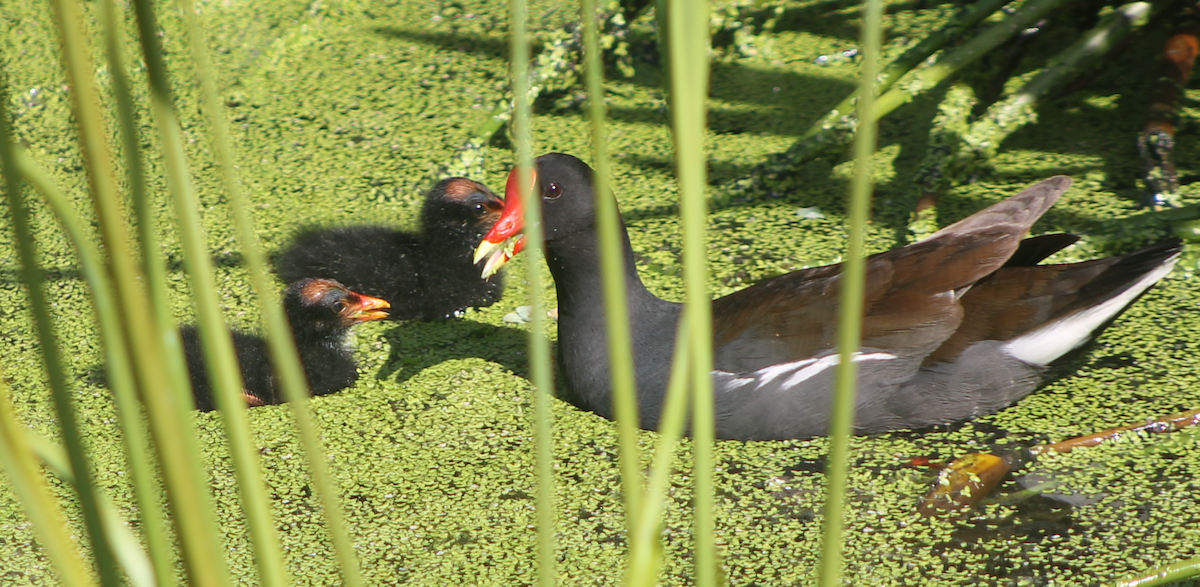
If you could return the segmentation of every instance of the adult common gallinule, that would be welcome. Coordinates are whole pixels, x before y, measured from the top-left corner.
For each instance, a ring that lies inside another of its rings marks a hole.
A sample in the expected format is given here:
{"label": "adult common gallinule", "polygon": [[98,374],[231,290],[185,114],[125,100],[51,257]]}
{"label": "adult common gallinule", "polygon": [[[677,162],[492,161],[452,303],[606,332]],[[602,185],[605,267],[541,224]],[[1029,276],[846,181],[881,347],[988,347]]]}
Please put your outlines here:
{"label": "adult common gallinule", "polygon": [[[386,318],[389,306],[387,301],[348,290],[339,283],[328,279],[303,279],[292,284],[285,292],[283,304],[312,394],[325,395],[345,389],[357,380],[357,365],[350,350],[345,344],[345,338],[351,327],[359,323]],[[271,365],[266,341],[262,337],[233,330],[232,335],[244,386],[243,395],[250,406],[279,404],[285,401]],[[197,329],[192,325],[181,329],[182,338],[196,407],[202,411],[211,411],[215,406]]]}
{"label": "adult common gallinule", "polygon": [[457,177],[440,181],[427,195],[421,214],[421,231],[415,233],[378,225],[357,225],[341,227],[308,229],[299,233],[278,259],[276,267],[281,280],[288,283],[305,278],[333,278],[355,291],[389,300],[393,304],[389,318],[396,320],[439,320],[449,318],[469,307],[489,306],[501,297],[503,286],[500,275],[482,279],[471,257],[472,249],[498,218],[504,202],[482,184],[466,178]]}
{"label": "adult common gallinule", "polygon": [[[1035,265],[1074,240],[1067,234],[1021,240],[1033,223],[1069,188],[1069,178],[1059,176],[1044,181],[911,245],[870,257],[867,264],[866,303],[859,362],[855,431],[866,434],[963,420],[998,411],[1037,388],[1048,365],[1085,342],[1171,269],[1181,249],[1177,241],[1167,241],[1126,255],[1071,264]],[[713,301],[714,387],[717,436],[742,440],[804,438],[826,434],[835,372],[840,265],[829,265],[778,276]],[[551,153],[537,159],[535,189],[543,205],[547,263],[556,283],[559,308],[558,358],[573,404],[612,418],[605,323],[594,209],[592,169],[575,157]],[[644,287],[636,271],[628,235],[624,235],[626,279],[642,427],[657,428],[682,305],[658,299]],[[488,257],[487,270],[493,270],[514,254],[522,226],[522,194],[517,193],[515,173],[509,176],[503,215],[478,248],[476,258]]]}

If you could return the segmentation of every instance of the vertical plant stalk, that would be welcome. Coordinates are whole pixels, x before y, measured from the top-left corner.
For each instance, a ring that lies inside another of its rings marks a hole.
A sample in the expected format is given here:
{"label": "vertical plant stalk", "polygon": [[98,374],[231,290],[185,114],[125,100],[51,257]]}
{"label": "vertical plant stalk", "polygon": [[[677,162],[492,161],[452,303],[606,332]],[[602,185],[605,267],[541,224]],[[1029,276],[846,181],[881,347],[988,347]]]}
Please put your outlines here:
{"label": "vertical plant stalk", "polygon": [[[6,197],[21,268],[21,279],[26,289],[55,410],[72,469],[79,472],[79,483],[74,487],[83,515],[85,529],[101,584],[107,587],[117,587],[120,583],[120,575],[101,525],[94,471],[84,447],[66,372],[60,353],[58,341],[51,318],[50,306],[44,287],[44,276],[36,258],[29,211],[19,184],[20,173],[16,170],[8,110],[8,80],[0,77],[0,137],[6,186]],[[65,31],[63,14],[59,12],[60,33]],[[63,42],[64,51],[74,45]],[[76,100],[80,99],[77,92],[71,92]]]}
{"label": "vertical plant stalk", "polygon": [[[113,549],[116,560],[122,566],[130,587],[153,587],[159,584],[155,577],[155,572],[145,551],[128,524],[121,516],[119,511],[107,497],[101,493],[98,502],[101,521],[107,538]],[[64,482],[71,485],[77,484],[78,479],[71,470],[65,451],[60,447],[29,429],[25,429],[25,436],[32,451]]]}
{"label": "vertical plant stalk", "polygon": [[553,469],[553,427],[551,419],[550,404],[554,392],[548,341],[545,334],[546,314],[542,298],[545,280],[543,275],[544,239],[540,196],[533,193],[532,142],[528,68],[530,57],[527,26],[527,6],[525,0],[510,0],[510,62],[514,102],[513,128],[517,151],[518,193],[529,199],[525,209],[527,252],[527,277],[532,317],[529,338],[531,369],[535,398],[534,428],[538,492],[536,509],[538,533],[537,556],[537,582],[542,587],[552,587],[556,582],[556,508]]}
{"label": "vertical plant stalk", "polygon": [[151,314],[145,303],[146,297],[131,249],[113,171],[114,167],[106,146],[107,137],[92,76],[94,71],[78,4],[70,0],[55,0],[58,32],[62,43],[68,81],[72,89],[73,109],[86,166],[91,193],[123,320],[123,333],[128,356],[137,356],[134,372],[140,396],[148,410],[148,416],[181,546],[190,585],[199,586],[226,585],[225,562],[217,543],[217,532],[207,488],[207,477],[203,474],[198,455],[188,438],[195,437],[193,423],[185,417],[164,366],[163,349],[156,337]]}
{"label": "vertical plant stalk", "polygon": [[699,587],[715,587],[718,580],[713,491],[713,449],[715,430],[711,372],[712,359],[711,299],[707,289],[708,278],[705,233],[707,222],[705,135],[706,129],[706,101],[709,84],[709,5],[707,0],[669,0],[668,7],[671,107],[683,229],[685,298],[684,316],[690,333],[692,400],[692,432],[694,451],[694,546],[695,584]]}
{"label": "vertical plant stalk", "polygon": [[[102,257],[91,249],[91,243],[76,229],[76,250],[93,292],[93,304],[96,310],[106,355],[109,387],[113,391],[143,530],[157,580],[164,585],[175,581],[175,558],[159,498],[158,476],[152,465],[149,441],[136,395],[132,371],[121,336],[121,327],[115,302],[110,299],[111,285],[103,272]],[[166,292],[166,268],[155,226],[152,204],[147,191],[130,85],[123,61],[122,20],[113,0],[99,0],[101,25],[104,32],[105,52],[116,110],[126,180],[137,221],[138,235],[150,301],[155,317],[155,327],[164,343],[163,354],[180,378],[171,385],[178,398],[185,398],[188,388],[181,344],[173,324]],[[40,170],[26,170],[26,176],[37,186],[33,178],[37,176],[43,185],[36,188],[53,205],[56,189]],[[68,234],[72,234],[71,222],[78,224],[78,219],[69,219],[70,208],[55,208]],[[85,256],[95,256],[95,265],[85,260]]]}
{"label": "vertical plant stalk", "polygon": [[[35,165],[25,152],[14,148],[16,166],[24,177],[51,207],[76,251],[82,273],[92,292],[93,307],[96,313],[104,355],[107,384],[113,394],[126,451],[126,456],[132,479],[137,506],[141,513],[146,539],[153,563],[151,580],[164,584],[173,583],[174,574],[171,545],[160,510],[158,495],[157,475],[153,469],[140,407],[138,403],[131,364],[120,339],[121,329],[119,314],[104,267],[102,256],[84,229],[85,225],[60,189],[54,185],[44,171]],[[123,554],[118,550],[118,559]],[[127,575],[133,575],[127,568]]]}
{"label": "vertical plant stalk", "polygon": [[[344,583],[347,587],[356,587],[363,584],[360,565],[347,529],[343,510],[324,453],[317,427],[313,420],[307,398],[311,396],[298,352],[286,316],[268,273],[268,265],[238,178],[228,121],[219,96],[215,73],[205,41],[204,28],[194,4],[191,0],[180,0],[179,4],[185,23],[193,60],[201,83],[201,92],[212,143],[222,174],[223,186],[227,196],[239,240],[242,244],[245,260],[265,324],[271,359],[294,417],[325,518],[330,539],[333,544]],[[291,581],[287,574],[281,574],[281,578]]]}
{"label": "vertical plant stalk", "polygon": [[[23,505],[34,532],[60,582],[64,585],[90,587],[96,583],[72,534],[65,515],[50,491],[50,487],[42,476],[37,461],[26,437],[26,428],[17,420],[5,377],[0,372],[0,464],[7,475],[8,485]],[[16,182],[11,180],[5,188],[11,192]],[[0,149],[8,151],[7,143]],[[9,174],[6,165],[5,176]]]}
{"label": "vertical plant stalk", "polygon": [[858,105],[859,128],[855,140],[855,172],[852,180],[848,220],[848,251],[843,265],[839,309],[838,349],[840,359],[836,376],[830,427],[826,499],[818,582],[819,587],[834,587],[842,583],[842,561],[845,497],[849,466],[849,447],[854,421],[854,412],[857,381],[857,363],[853,360],[860,347],[865,283],[865,233],[872,187],[872,159],[875,149],[878,113],[875,109],[875,87],[881,43],[882,0],[865,0],[862,37],[863,59],[860,75],[860,97]]}
{"label": "vertical plant stalk", "polygon": [[[192,398],[181,338],[175,324],[168,291],[166,259],[159,240],[154,204],[146,188],[146,180],[129,81],[123,63],[122,20],[113,0],[101,0],[100,15],[105,34],[106,55],[111,78],[126,180],[137,227],[137,239],[140,249],[146,297],[140,302],[148,307],[146,342],[157,347],[151,350],[160,354],[163,366],[157,371],[166,378],[169,387],[153,395],[172,394],[171,400],[150,400],[157,404],[160,415],[152,417],[151,427],[162,422],[165,435],[170,430],[165,414],[174,411],[173,421],[185,426],[170,439],[171,446],[159,447],[159,455],[172,454],[173,467],[192,467],[191,475],[199,479],[208,478],[200,471],[199,448],[191,416]],[[149,491],[151,497],[138,497],[146,537],[159,581],[168,582],[178,574],[165,522],[158,514],[156,483],[152,481],[138,482],[137,466],[131,466],[137,492]],[[130,414],[122,417],[122,428],[126,433],[126,443],[133,443],[127,418],[136,418],[137,427],[144,426],[137,404],[124,405],[126,399],[114,388],[119,413]],[[190,453],[194,461],[175,460]],[[146,471],[158,477],[146,462]],[[207,501],[207,493],[199,493],[199,498]],[[138,490],[139,483],[149,486]],[[162,433],[155,436],[162,443]]]}
{"label": "vertical plant stalk", "polygon": [[[22,503],[38,537],[60,580],[67,585],[96,585],[77,544],[73,541],[63,512],[51,495],[24,437],[24,428],[17,420],[12,406],[6,381],[0,372],[0,463],[7,472],[10,485]],[[27,221],[20,186],[21,176],[15,165],[15,151],[10,128],[8,80],[6,75],[7,61],[0,54],[0,173],[3,177],[4,189],[15,229],[19,215],[23,230],[15,234],[21,249],[23,274],[37,268],[25,263],[25,249],[32,251],[32,242],[28,229],[24,225]],[[22,279],[30,290],[40,287],[23,275]],[[49,352],[43,341],[44,352]]]}
{"label": "vertical plant stalk", "polygon": [[[175,210],[184,254],[184,263],[195,303],[202,349],[217,406],[221,413],[242,506],[246,518],[260,581],[267,585],[281,587],[291,582],[284,567],[274,519],[265,487],[257,448],[250,433],[245,402],[242,398],[243,384],[234,349],[232,337],[221,312],[203,225],[199,212],[200,205],[189,173],[181,127],[174,109],[167,73],[160,60],[150,57],[161,49],[155,38],[148,44],[143,37],[142,43],[151,90],[151,101],[163,148],[164,165]],[[139,30],[155,20],[147,2],[138,2]]]}
{"label": "vertical plant stalk", "polygon": [[666,509],[668,483],[677,444],[682,437],[686,419],[689,395],[688,380],[691,369],[691,349],[688,322],[682,321],[677,331],[666,397],[660,418],[659,439],[644,497],[641,501],[642,511],[638,513],[635,526],[627,523],[629,542],[629,561],[625,585],[632,587],[652,587],[657,584],[662,561],[662,550],[659,543],[659,536],[663,523],[663,515]]}
{"label": "vertical plant stalk", "polygon": [[[179,0],[178,4],[184,20],[192,58],[200,82],[202,98],[212,145],[222,174],[223,187],[229,201],[231,214],[264,321],[273,365],[280,379],[285,397],[297,423],[308,466],[312,474],[343,580],[348,587],[363,585],[360,565],[347,529],[342,508],[307,400],[311,395],[289,324],[269,275],[267,259],[260,242],[238,176],[227,117],[218,90],[215,69],[211,61],[200,14],[192,0]],[[270,532],[270,542],[263,550],[271,549],[281,565],[273,572],[281,582],[292,582],[291,578],[282,567],[281,551],[275,533]]]}
{"label": "vertical plant stalk", "polygon": [[[638,444],[639,419],[626,292],[622,225],[615,200],[610,194],[610,168],[605,146],[607,139],[605,129],[606,108],[603,84],[603,61],[598,38],[598,17],[594,0],[581,0],[581,21],[583,25],[587,84],[593,151],[594,181],[604,294],[609,359],[619,447],[619,459],[627,527],[630,531],[638,525],[643,487]],[[638,546],[631,540],[629,546],[631,551]]]}

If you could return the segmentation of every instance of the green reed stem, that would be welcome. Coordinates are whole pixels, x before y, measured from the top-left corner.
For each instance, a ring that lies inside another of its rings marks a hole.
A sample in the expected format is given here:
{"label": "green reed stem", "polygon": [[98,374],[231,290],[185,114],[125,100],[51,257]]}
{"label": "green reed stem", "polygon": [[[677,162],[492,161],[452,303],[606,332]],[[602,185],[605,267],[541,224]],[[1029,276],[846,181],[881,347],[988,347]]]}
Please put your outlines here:
{"label": "green reed stem", "polygon": [[[246,517],[260,580],[267,585],[281,587],[292,582],[283,565],[282,554],[259,460],[259,453],[250,433],[241,377],[230,332],[221,312],[211,259],[199,211],[200,205],[189,173],[180,123],[174,110],[167,73],[160,61],[152,60],[148,54],[159,49],[158,43],[143,42],[153,110],[159,131],[168,183],[177,217],[184,258],[197,313],[197,323],[204,357],[216,404],[221,413],[242,505]],[[152,9],[143,1],[138,3],[139,24]]]}
{"label": "green reed stem", "polygon": [[711,376],[712,362],[711,299],[707,290],[706,228],[707,220],[705,135],[707,89],[709,85],[709,6],[707,0],[670,0],[668,21],[670,54],[671,106],[681,203],[680,208],[683,226],[683,257],[686,298],[685,315],[690,335],[693,400],[692,436],[694,444],[695,574],[697,587],[714,587],[718,581],[713,492],[713,473],[714,413]]}
{"label": "green reed stem", "polygon": [[855,172],[852,180],[848,218],[848,249],[842,271],[841,297],[839,308],[838,347],[840,361],[837,372],[830,426],[830,451],[828,459],[826,500],[818,583],[821,587],[832,587],[842,584],[842,560],[845,496],[849,467],[849,450],[850,438],[853,431],[857,368],[854,358],[860,346],[865,284],[865,232],[872,186],[872,159],[875,149],[878,114],[875,110],[875,86],[881,42],[882,0],[866,0],[861,44],[863,59],[861,68],[858,110],[859,127],[855,140]]}
{"label": "green reed stem", "polygon": [[527,244],[527,277],[532,315],[529,344],[532,380],[535,388],[535,415],[536,463],[538,486],[537,510],[538,540],[537,554],[538,584],[543,587],[553,586],[556,582],[556,554],[555,550],[556,508],[553,472],[553,430],[550,407],[554,391],[548,340],[545,334],[545,311],[542,298],[545,280],[543,275],[544,243],[542,224],[541,198],[532,192],[532,144],[528,70],[530,55],[527,26],[527,8],[525,0],[510,0],[510,62],[514,100],[513,132],[516,140],[519,193],[526,199],[524,232]]}
{"label": "green reed stem", "polygon": [[[160,583],[155,580],[156,573],[144,548],[116,507],[102,492],[98,500],[100,518],[107,539],[112,546],[115,557],[125,572],[126,577],[131,587],[152,587]],[[77,478],[70,467],[66,453],[62,448],[30,430],[26,428],[25,435],[31,449],[61,480],[73,486],[77,483]]]}
{"label": "green reed stem", "polygon": [[[75,488],[83,515],[85,529],[101,584],[107,587],[117,587],[120,583],[120,573],[113,561],[111,551],[100,522],[94,472],[84,447],[75,408],[51,315],[50,304],[44,288],[44,275],[37,260],[28,207],[19,184],[20,175],[16,168],[7,108],[8,100],[7,79],[0,81],[0,147],[6,182],[6,199],[21,267],[21,280],[27,292],[56,414],[73,470],[80,472],[80,481]],[[60,24],[64,21],[60,12],[58,20]]]}
{"label": "green reed stem", "polygon": [[[638,442],[639,419],[626,293],[622,224],[616,202],[610,193],[610,168],[605,146],[607,140],[605,128],[606,111],[602,52],[599,45],[598,16],[594,0],[581,0],[581,21],[583,25],[585,65],[591,126],[597,222],[607,324],[608,355],[610,363],[614,411],[616,416],[620,466],[627,528],[637,528],[641,509],[640,500],[643,489]],[[630,542],[631,552],[636,544]]]}
{"label": "green reed stem", "polygon": [[118,308],[113,298],[101,255],[85,229],[85,224],[63,193],[23,150],[16,149],[16,166],[24,177],[51,207],[76,251],[82,273],[92,292],[92,300],[98,323],[104,354],[107,384],[113,393],[138,508],[141,514],[147,544],[154,564],[151,579],[162,577],[161,584],[173,583],[174,574],[171,544],[162,515],[158,498],[157,474],[153,468],[140,407],[137,400],[134,376],[121,336]]}
{"label": "green reed stem", "polygon": [[[146,187],[146,173],[141,157],[140,139],[130,91],[122,60],[124,53],[120,41],[122,29],[113,0],[101,2],[109,65],[117,113],[125,175],[137,227],[137,240],[141,254],[141,267],[144,272],[154,336],[159,342],[165,369],[174,397],[171,407],[177,411],[176,419],[190,423],[193,404],[188,373],[180,335],[172,312],[167,283],[167,261],[156,229],[158,225],[154,202]],[[188,451],[199,455],[199,449],[195,434],[181,434],[177,441],[185,444]]]}
{"label": "green reed stem", "polygon": [[[163,402],[160,409],[174,412],[173,420],[190,427],[170,440],[179,447],[164,450],[199,456],[197,436],[192,430],[190,383],[180,335],[176,326],[167,286],[167,265],[157,230],[157,218],[153,200],[146,187],[146,174],[141,155],[141,143],[129,82],[123,61],[125,53],[122,42],[123,20],[113,0],[102,0],[99,4],[112,90],[116,109],[124,173],[135,218],[148,304],[150,309],[149,326],[160,348],[161,356],[172,399]],[[148,463],[134,467],[135,488],[148,544],[157,575],[163,584],[171,583],[177,575],[175,556],[165,522],[159,512],[157,490],[146,496],[140,495],[157,485],[154,481],[137,481],[137,475],[156,475]],[[139,408],[114,389],[123,430],[130,431],[129,423],[135,419],[139,432],[142,425]],[[175,466],[193,467],[199,476],[199,460],[191,464],[181,463]],[[154,421],[161,422],[164,416],[156,416]],[[133,439],[126,437],[127,443],[134,443]]]}
{"label": "green reed stem", "polygon": [[[101,265],[90,266],[84,255],[95,256],[97,263],[103,263],[99,253],[90,251],[90,242],[68,225],[79,220],[66,218],[73,209],[63,206],[54,208],[68,233],[77,232],[72,238],[93,292],[93,301],[101,326],[101,334],[107,357],[108,383],[114,394],[143,528],[156,575],[163,584],[174,582],[176,574],[175,558],[158,495],[158,476],[152,466],[147,435],[133,380],[126,385],[117,383],[113,376],[115,370],[128,370],[127,377],[133,377],[121,336],[121,328],[115,304],[110,298],[111,288]],[[185,400],[188,386],[180,341],[172,319],[166,291],[166,263],[158,238],[152,203],[147,192],[133,101],[123,60],[124,50],[122,41],[123,21],[113,0],[100,0],[99,5],[107,62],[116,109],[125,178],[136,217],[143,269],[147,277],[150,304],[156,317],[155,322],[164,344],[164,355],[177,377],[172,386],[181,401]],[[26,172],[26,178],[40,177],[45,187],[36,188],[50,202],[56,189],[38,169]]]}
{"label": "green reed stem", "polygon": [[[64,512],[52,496],[49,485],[43,477],[26,435],[26,428],[17,420],[6,378],[0,372],[0,464],[6,473],[9,487],[21,502],[35,534],[56,575],[63,585],[88,587],[96,585],[94,577],[85,564],[83,555],[74,539]],[[11,193],[16,187],[16,176],[5,164],[6,190]]]}
{"label": "green reed stem", "polygon": [[680,322],[676,337],[667,393],[661,413],[659,431],[660,435],[642,505],[642,511],[638,512],[637,525],[628,524],[630,560],[625,584],[634,587],[651,587],[657,583],[662,562],[662,552],[658,534],[661,530],[666,509],[668,483],[677,445],[683,434],[687,419],[687,410],[689,397],[687,384],[691,368],[691,349],[688,322]]}
{"label": "green reed stem", "polygon": [[[329,535],[345,585],[355,587],[363,584],[360,565],[348,532],[343,510],[320,439],[320,432],[313,419],[307,398],[311,396],[301,361],[292,336],[290,326],[269,273],[269,267],[238,177],[228,120],[218,92],[216,70],[212,64],[206,44],[203,24],[191,0],[179,0],[179,6],[184,18],[192,57],[201,85],[201,94],[213,146],[222,175],[224,190],[229,200],[231,213],[263,318],[272,360],[299,431],[306,458],[324,514]],[[291,580],[280,568],[279,580]],[[278,550],[278,543],[272,533],[273,548]]]}
{"label": "green reed stem", "polygon": [[[227,585],[229,580],[224,559],[221,554],[211,498],[207,490],[207,476],[203,474],[195,441],[194,423],[186,412],[191,405],[186,395],[177,390],[170,390],[168,380],[178,385],[183,377],[186,391],[186,373],[178,373],[179,362],[171,357],[170,370],[150,385],[142,385],[142,399],[146,406],[166,479],[173,514],[182,543],[188,580],[192,585]],[[156,120],[172,190],[177,191],[181,175],[186,182],[186,170],[183,166],[178,126],[174,119],[161,51],[158,46],[158,29],[150,2],[135,2],[139,37],[150,80],[152,111]],[[160,321],[153,330],[160,343],[167,341],[165,349],[158,344],[146,344],[146,350],[154,353],[153,357],[139,356],[138,365],[151,360],[162,361],[163,351],[172,352],[170,344],[173,334],[166,334]],[[150,328],[155,318],[139,315],[146,329]],[[152,223],[150,216],[143,216],[139,222]],[[127,305],[126,296],[121,295],[123,309]],[[224,369],[232,368],[226,356]],[[208,262],[207,252],[201,258]]]}
{"label": "green reed stem", "polygon": [[74,105],[74,113],[89,180],[90,190],[121,311],[124,340],[128,356],[139,357],[133,364],[140,397],[148,409],[148,416],[182,550],[190,584],[196,586],[225,585],[225,562],[219,547],[207,488],[208,484],[192,439],[195,435],[193,421],[184,417],[164,359],[161,339],[157,340],[153,323],[129,241],[113,171],[114,167],[106,143],[108,139],[93,78],[94,71],[78,5],[70,0],[55,0],[58,30]]}
{"label": "green reed stem", "polygon": [[1147,571],[1135,577],[1127,578],[1112,584],[1112,587],[1157,587],[1181,582],[1188,579],[1200,576],[1200,557],[1198,557],[1154,568]]}

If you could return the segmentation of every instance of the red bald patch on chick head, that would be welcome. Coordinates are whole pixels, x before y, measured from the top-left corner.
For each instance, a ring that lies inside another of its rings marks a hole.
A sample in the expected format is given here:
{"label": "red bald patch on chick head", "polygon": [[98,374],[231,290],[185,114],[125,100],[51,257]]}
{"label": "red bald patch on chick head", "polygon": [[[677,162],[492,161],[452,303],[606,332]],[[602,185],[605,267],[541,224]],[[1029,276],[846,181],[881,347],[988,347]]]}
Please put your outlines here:
{"label": "red bald patch on chick head", "polygon": [[450,180],[445,184],[444,191],[447,200],[461,202],[466,200],[473,194],[477,192],[488,193],[490,190],[478,182],[465,178],[455,178]]}
{"label": "red bald patch on chick head", "polygon": [[318,305],[327,293],[332,289],[344,290],[345,288],[335,281],[326,279],[312,279],[301,287],[299,293],[302,303],[307,306],[311,306]]}

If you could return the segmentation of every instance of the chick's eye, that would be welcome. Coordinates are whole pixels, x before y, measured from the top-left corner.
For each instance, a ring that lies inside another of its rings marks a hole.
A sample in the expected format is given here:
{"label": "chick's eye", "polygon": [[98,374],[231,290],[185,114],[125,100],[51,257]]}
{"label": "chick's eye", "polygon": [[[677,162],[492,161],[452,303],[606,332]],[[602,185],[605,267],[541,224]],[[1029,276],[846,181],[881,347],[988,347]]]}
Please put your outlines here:
{"label": "chick's eye", "polygon": [[557,199],[561,196],[563,192],[562,188],[559,184],[555,183],[550,183],[546,186],[544,198],[551,200]]}
{"label": "chick's eye", "polygon": [[340,300],[333,303],[332,308],[335,312],[339,314],[344,312],[347,308],[347,304],[343,301]]}
{"label": "chick's eye", "polygon": [[474,210],[475,214],[479,216],[484,215],[488,211],[486,207],[481,203],[474,204]]}

